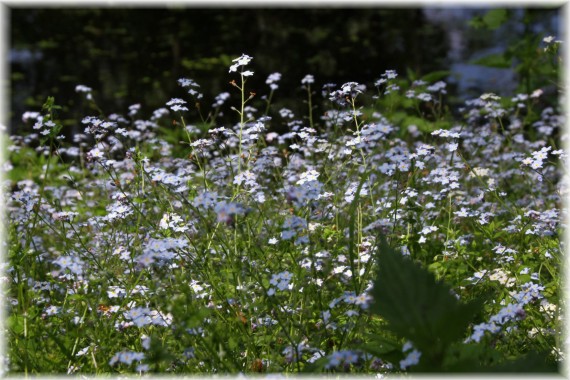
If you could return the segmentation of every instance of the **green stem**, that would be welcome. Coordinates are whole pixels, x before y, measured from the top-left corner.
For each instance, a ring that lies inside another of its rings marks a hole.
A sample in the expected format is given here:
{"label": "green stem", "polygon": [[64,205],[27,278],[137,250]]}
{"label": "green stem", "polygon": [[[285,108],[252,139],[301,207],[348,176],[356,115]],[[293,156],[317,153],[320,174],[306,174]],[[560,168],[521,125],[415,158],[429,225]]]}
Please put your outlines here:
{"label": "green stem", "polygon": [[308,101],[309,117],[309,123],[311,128],[314,129],[313,121],[313,117],[312,110],[313,109],[312,102],[312,96],[310,84],[307,84]]}

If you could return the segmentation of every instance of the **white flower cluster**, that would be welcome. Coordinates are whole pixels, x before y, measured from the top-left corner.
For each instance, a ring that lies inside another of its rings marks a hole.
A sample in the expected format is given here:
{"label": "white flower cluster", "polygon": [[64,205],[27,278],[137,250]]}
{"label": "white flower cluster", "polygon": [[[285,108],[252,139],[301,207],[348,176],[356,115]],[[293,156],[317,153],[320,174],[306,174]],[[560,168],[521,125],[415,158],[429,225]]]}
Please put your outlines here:
{"label": "white flower cluster", "polygon": [[[238,67],[242,66],[246,66],[252,59],[253,58],[245,54],[242,54],[241,56],[231,61],[236,63],[230,66],[229,72],[237,72]],[[243,71],[242,70],[241,75],[245,76],[249,76],[253,75],[253,72],[248,70],[249,71]]]}
{"label": "white flower cluster", "polygon": [[176,232],[184,232],[188,230],[188,228],[185,224],[183,220],[178,214],[174,213],[165,213],[162,218],[159,224],[160,228],[167,230],[171,229]]}

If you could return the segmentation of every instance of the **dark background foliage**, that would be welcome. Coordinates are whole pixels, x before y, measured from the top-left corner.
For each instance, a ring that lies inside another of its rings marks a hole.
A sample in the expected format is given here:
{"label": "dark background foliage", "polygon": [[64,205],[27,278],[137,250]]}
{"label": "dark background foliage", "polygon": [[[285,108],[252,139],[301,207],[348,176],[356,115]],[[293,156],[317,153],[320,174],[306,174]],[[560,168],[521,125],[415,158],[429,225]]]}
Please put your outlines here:
{"label": "dark background foliage", "polygon": [[[444,25],[427,21],[423,9],[369,8],[341,8],[330,5],[317,8],[204,8],[170,6],[162,8],[12,8],[10,14],[11,78],[11,109],[12,131],[23,132],[19,117],[26,110],[39,110],[48,96],[53,96],[69,118],[77,120],[93,112],[74,90],[76,85],[83,84],[93,88],[98,106],[108,114],[115,112],[125,114],[129,105],[141,102],[146,113],[163,106],[171,97],[188,97],[175,81],[183,76],[199,82],[205,96],[202,101],[208,107],[219,92],[236,92],[228,83],[232,78],[227,71],[232,59],[244,53],[255,58],[249,68],[256,73],[249,81],[247,88],[261,95],[270,92],[264,81],[271,72],[280,72],[283,76],[274,100],[277,106],[285,106],[295,111],[303,97],[300,81],[307,74],[315,75],[317,88],[328,82],[341,84],[350,80],[371,85],[386,69],[393,69],[402,75],[412,72],[418,77],[431,71],[449,69],[449,39]],[[475,49],[489,33],[479,30],[472,39]],[[545,10],[529,10],[526,14],[535,18],[544,16]]]}
{"label": "dark background foliage", "polygon": [[283,74],[279,90],[283,97],[293,96],[300,86],[300,80],[307,74],[314,74],[319,83],[372,82],[387,69],[403,70],[408,67],[417,72],[427,72],[442,66],[447,51],[444,30],[425,22],[420,9],[340,9],[331,7],[315,9],[215,9],[186,8],[182,9],[25,9],[13,8],[11,16],[12,28],[11,47],[41,53],[40,64],[12,63],[13,110],[19,114],[27,107],[36,107],[52,94],[59,103],[73,108],[80,97],[73,94],[76,84],[84,84],[94,89],[101,108],[108,112],[123,112],[130,104],[142,102],[150,109],[160,107],[173,96],[184,94],[175,81],[181,77],[189,77],[200,83],[205,94],[211,97],[222,91],[230,91],[228,69],[229,61],[243,53],[254,57],[251,67],[256,73],[249,83],[252,89],[264,94],[268,89],[264,82],[270,73],[277,71]]}

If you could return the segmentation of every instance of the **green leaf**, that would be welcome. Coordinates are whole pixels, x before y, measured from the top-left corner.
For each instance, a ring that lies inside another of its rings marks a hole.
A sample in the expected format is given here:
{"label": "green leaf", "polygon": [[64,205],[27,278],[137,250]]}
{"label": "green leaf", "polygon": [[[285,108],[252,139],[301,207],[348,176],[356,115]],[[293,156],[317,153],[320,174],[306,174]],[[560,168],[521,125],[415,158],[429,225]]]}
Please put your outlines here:
{"label": "green leaf", "polygon": [[410,81],[415,81],[417,76],[416,75],[416,74],[411,68],[407,67],[406,70],[407,76]]}
{"label": "green leaf", "polygon": [[427,120],[417,116],[407,116],[402,120],[401,124],[404,126],[408,127],[412,125],[413,125],[417,126],[420,131],[425,132],[431,132],[435,130],[436,129],[433,123],[431,123]]}
{"label": "green leaf", "polygon": [[365,351],[383,360],[395,363],[402,359],[404,355],[402,352],[401,344],[400,343],[380,335],[374,334],[369,334],[366,339],[367,343],[361,346],[360,348]]}
{"label": "green leaf", "polygon": [[394,111],[388,116],[390,120],[391,121],[398,124],[407,117],[407,113],[402,111]]}
{"label": "green leaf", "polygon": [[468,23],[469,26],[475,29],[480,29],[485,27],[482,17],[478,16],[473,17]]}
{"label": "green leaf", "polygon": [[7,323],[8,327],[13,333],[18,334],[23,334],[24,330],[24,317],[20,315],[12,315],[7,319]]}
{"label": "green leaf", "polygon": [[319,359],[312,363],[308,363],[301,371],[303,373],[315,373],[322,372],[329,361],[328,357],[323,357]]}
{"label": "green leaf", "polygon": [[470,63],[487,67],[498,68],[511,68],[511,60],[506,58],[504,54],[500,53],[498,54],[493,54],[471,61]]}
{"label": "green leaf", "polygon": [[379,268],[372,293],[374,300],[371,311],[380,314],[388,323],[388,328],[399,336],[411,340],[418,349],[428,355],[436,357],[440,360],[447,346],[455,341],[463,338],[467,327],[480,308],[480,302],[474,302],[467,304],[462,304],[452,295],[449,287],[441,282],[437,282],[433,274],[397,252],[382,241],[378,256]]}
{"label": "green leaf", "polygon": [[447,77],[451,74],[451,72],[446,70],[441,70],[443,71],[436,71],[429,73],[420,78],[424,81],[429,83],[437,81]]}
{"label": "green leaf", "polygon": [[483,17],[483,21],[489,29],[493,30],[499,27],[505,22],[506,22],[508,18],[507,9],[492,9],[486,13]]}
{"label": "green leaf", "polygon": [[53,107],[54,103],[54,97],[50,97],[48,96],[45,102],[42,107],[42,110],[46,110],[48,111]]}
{"label": "green leaf", "polygon": [[501,355],[497,350],[482,343],[474,343],[466,344],[459,342],[452,345],[446,353],[443,366],[445,372],[480,372],[485,370],[485,368],[493,365],[501,359]]}
{"label": "green leaf", "polygon": [[553,373],[559,371],[558,365],[550,355],[546,352],[536,353],[538,352],[532,352],[524,356],[514,360],[504,362],[494,366],[485,367],[485,372],[499,372],[522,373],[532,372],[533,373]]}
{"label": "green leaf", "polygon": [[437,276],[441,276],[442,273],[445,272],[446,269],[441,262],[437,261],[429,265],[428,267],[431,272],[436,274]]}

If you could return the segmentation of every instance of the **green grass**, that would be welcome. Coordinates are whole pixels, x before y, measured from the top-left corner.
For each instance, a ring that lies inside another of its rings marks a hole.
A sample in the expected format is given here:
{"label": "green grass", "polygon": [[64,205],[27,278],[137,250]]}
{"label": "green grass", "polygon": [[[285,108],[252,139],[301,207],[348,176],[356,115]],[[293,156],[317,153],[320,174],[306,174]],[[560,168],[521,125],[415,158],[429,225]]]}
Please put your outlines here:
{"label": "green grass", "polygon": [[[486,368],[508,371],[537,369],[552,371],[561,359],[560,267],[564,184],[561,169],[567,154],[556,145],[560,129],[551,134],[534,127],[514,102],[500,102],[490,99],[468,104],[460,121],[446,111],[445,97],[433,90],[431,103],[405,96],[410,82],[397,80],[401,88],[386,96],[383,89],[397,81],[390,79],[379,88],[377,100],[347,89],[336,103],[319,99],[312,83],[305,84],[312,111],[285,119],[274,109],[270,120],[245,105],[258,104],[249,94],[243,66],[231,78],[241,78],[228,102],[204,116],[191,109],[141,121],[135,113],[121,120],[102,118],[86,123],[89,143],[70,143],[58,140],[53,100],[43,109],[45,140],[13,138],[7,182],[9,196],[7,353],[9,373],[127,373],[131,372],[190,373],[324,372],[393,373],[412,371],[480,371]],[[236,113],[236,123],[220,131],[214,117],[220,110]],[[530,101],[527,108],[553,126],[556,121]],[[290,133],[271,133],[290,122]],[[411,346],[420,353],[419,362],[413,361]],[[52,147],[43,155],[34,146]],[[511,303],[518,313],[505,310]]]}

